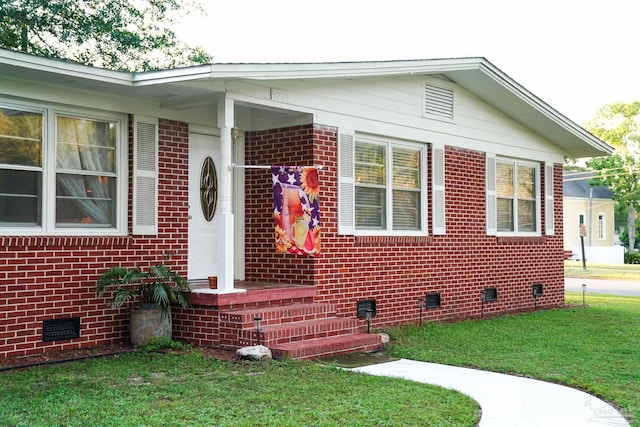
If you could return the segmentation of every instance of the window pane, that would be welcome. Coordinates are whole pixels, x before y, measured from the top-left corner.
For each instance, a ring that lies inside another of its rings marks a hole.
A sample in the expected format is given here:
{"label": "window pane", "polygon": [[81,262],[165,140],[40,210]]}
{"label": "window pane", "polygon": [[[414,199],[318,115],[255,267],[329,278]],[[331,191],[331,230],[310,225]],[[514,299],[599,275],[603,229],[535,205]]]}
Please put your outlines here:
{"label": "window pane", "polygon": [[528,166],[523,166],[519,165],[517,169],[518,199],[535,199],[536,196],[535,191],[535,168]]}
{"label": "window pane", "polygon": [[498,231],[514,231],[513,216],[513,200],[511,199],[497,198],[497,227]]}
{"label": "window pane", "polygon": [[356,164],[355,167],[356,181],[356,185],[360,184],[364,184],[384,186],[385,184],[385,170],[384,166],[366,165],[360,164]]}
{"label": "window pane", "polygon": [[115,172],[116,123],[102,122],[90,120],[65,117],[56,117],[56,151],[57,167],[60,169],[84,171]]}
{"label": "window pane", "polygon": [[356,187],[355,208],[355,214],[356,226],[362,228],[368,228],[383,229],[386,227],[385,220],[386,211],[385,206],[386,191],[384,189],[364,187]]}
{"label": "window pane", "polygon": [[91,224],[105,226],[114,226],[114,212],[115,178],[103,176],[89,176],[65,174],[56,174],[56,225]]}
{"label": "window pane", "polygon": [[496,191],[498,197],[513,197],[514,193],[514,182],[513,164],[506,163],[502,163],[498,162],[496,165]]}
{"label": "window pane", "polygon": [[420,186],[420,152],[417,150],[413,150],[401,148],[393,148],[393,185],[395,187],[418,189]]}
{"label": "window pane", "polygon": [[34,225],[41,225],[41,190],[42,186],[41,181],[42,173],[38,171],[28,171],[0,170],[0,223],[5,226]]}
{"label": "window pane", "polygon": [[410,230],[416,230],[420,229],[420,192],[416,191],[407,191],[393,190],[393,229]]}
{"label": "window pane", "polygon": [[518,231],[529,232],[536,231],[535,228],[536,221],[535,214],[535,201],[531,200],[518,200]]}
{"label": "window pane", "polygon": [[17,165],[38,166],[42,166],[42,116],[40,113],[28,112],[6,108],[0,108],[0,163]]}
{"label": "window pane", "polygon": [[386,181],[385,154],[385,146],[361,142],[356,142],[355,149],[355,169],[356,185],[361,184],[367,184],[384,186]]}

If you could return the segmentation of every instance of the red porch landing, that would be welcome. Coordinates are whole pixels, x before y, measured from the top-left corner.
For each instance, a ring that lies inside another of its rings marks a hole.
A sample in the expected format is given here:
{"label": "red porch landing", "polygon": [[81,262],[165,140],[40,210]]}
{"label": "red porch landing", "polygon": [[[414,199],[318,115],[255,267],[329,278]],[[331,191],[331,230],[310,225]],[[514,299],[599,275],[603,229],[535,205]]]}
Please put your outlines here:
{"label": "red porch landing", "polygon": [[[261,317],[263,328],[260,334],[260,343],[270,348],[275,358],[308,359],[352,352],[375,350],[381,346],[380,335],[363,333],[364,327],[361,321],[354,318],[338,317],[335,304],[314,302],[316,290],[314,286],[277,285],[260,283],[238,282],[235,287],[245,289],[247,292],[223,294],[203,293],[194,288],[191,297],[192,308],[184,311],[177,323],[187,330],[191,311],[202,326],[202,319],[212,316],[210,326],[217,329],[213,334],[212,343],[224,348],[234,350],[241,347],[257,344],[257,336],[254,327],[254,317]],[[183,334],[177,333],[190,340],[189,333]]]}

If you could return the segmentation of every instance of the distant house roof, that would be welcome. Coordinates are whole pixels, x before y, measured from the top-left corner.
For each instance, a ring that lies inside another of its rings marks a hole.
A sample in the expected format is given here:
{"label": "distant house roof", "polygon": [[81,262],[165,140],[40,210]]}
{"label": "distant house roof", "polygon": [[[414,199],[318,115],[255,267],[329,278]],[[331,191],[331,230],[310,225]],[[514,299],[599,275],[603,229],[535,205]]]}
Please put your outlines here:
{"label": "distant house roof", "polygon": [[613,199],[613,192],[608,187],[600,185],[601,186],[590,186],[589,183],[590,180],[595,174],[581,173],[574,171],[563,171],[563,196],[568,197],[579,197],[588,198],[590,195],[590,189],[593,189],[592,197],[602,199]]}

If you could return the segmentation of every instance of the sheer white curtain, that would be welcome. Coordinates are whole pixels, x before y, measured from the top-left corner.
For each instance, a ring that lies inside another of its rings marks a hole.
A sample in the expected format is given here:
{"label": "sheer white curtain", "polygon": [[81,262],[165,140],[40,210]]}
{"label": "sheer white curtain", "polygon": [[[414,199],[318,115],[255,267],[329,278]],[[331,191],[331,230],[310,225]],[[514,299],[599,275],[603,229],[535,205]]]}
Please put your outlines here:
{"label": "sheer white curtain", "polygon": [[63,189],[66,197],[74,202],[77,208],[95,223],[100,224],[111,224],[113,196],[112,192],[114,177],[106,176],[102,174],[91,174],[81,173],[84,171],[105,173],[111,175],[115,172],[114,156],[115,148],[115,141],[111,134],[109,123],[66,117],[57,117],[57,166],[58,172],[56,177],[58,186]]}

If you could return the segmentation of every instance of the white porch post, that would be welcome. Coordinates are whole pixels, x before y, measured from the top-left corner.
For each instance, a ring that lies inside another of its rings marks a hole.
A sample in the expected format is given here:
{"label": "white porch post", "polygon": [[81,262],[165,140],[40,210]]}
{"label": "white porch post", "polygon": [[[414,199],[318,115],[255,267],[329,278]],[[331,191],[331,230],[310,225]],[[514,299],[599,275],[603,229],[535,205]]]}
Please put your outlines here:
{"label": "white porch post", "polygon": [[218,288],[219,293],[235,292],[234,287],[234,221],[231,206],[232,182],[232,140],[231,131],[234,125],[234,101],[225,97],[218,102],[218,125],[220,129],[221,157],[221,167],[219,173],[220,180],[218,213],[216,214],[217,220],[218,244],[217,248],[219,273]]}

